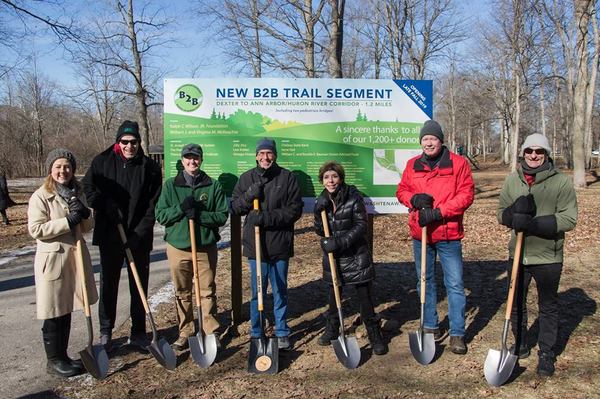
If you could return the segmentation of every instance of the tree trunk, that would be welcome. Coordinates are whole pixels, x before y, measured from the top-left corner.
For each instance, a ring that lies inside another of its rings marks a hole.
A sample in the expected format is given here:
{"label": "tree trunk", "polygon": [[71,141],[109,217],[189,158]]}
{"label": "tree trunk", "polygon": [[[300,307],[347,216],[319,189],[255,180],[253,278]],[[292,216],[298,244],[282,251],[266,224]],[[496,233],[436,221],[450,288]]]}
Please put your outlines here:
{"label": "tree trunk", "polygon": [[343,40],[344,10],[345,12],[345,0],[330,0],[332,19],[328,61],[329,59],[329,68],[330,76],[334,78],[343,78],[342,60]]}

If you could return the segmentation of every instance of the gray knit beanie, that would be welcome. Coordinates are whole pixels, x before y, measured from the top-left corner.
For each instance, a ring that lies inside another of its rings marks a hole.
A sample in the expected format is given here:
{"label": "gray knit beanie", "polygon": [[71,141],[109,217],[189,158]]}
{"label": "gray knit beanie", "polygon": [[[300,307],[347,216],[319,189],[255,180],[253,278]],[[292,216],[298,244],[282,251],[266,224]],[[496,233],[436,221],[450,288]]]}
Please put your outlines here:
{"label": "gray knit beanie", "polygon": [[72,152],[66,149],[62,148],[56,148],[48,153],[47,158],[45,164],[46,169],[50,175],[52,166],[57,159],[63,158],[68,160],[71,165],[73,174],[75,173],[76,167],[76,161],[75,157]]}
{"label": "gray knit beanie", "polygon": [[256,155],[262,150],[268,150],[272,151],[275,156],[277,155],[276,144],[274,140],[266,137],[261,139],[257,142],[256,149]]}
{"label": "gray knit beanie", "polygon": [[521,148],[520,152],[520,156],[524,156],[524,149],[532,147],[540,147],[544,149],[549,156],[552,152],[547,137],[539,133],[535,133],[527,136]]}
{"label": "gray knit beanie", "polygon": [[424,136],[428,135],[432,135],[436,137],[443,143],[444,141],[444,135],[441,127],[439,123],[433,120],[427,120],[424,124],[420,131],[419,142],[421,142]]}

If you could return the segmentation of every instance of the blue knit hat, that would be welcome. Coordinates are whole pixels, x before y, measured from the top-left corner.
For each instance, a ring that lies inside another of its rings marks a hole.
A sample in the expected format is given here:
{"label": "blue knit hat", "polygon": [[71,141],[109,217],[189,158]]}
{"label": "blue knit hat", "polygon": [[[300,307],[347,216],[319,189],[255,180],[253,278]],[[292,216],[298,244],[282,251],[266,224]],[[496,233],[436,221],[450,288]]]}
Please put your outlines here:
{"label": "blue knit hat", "polygon": [[273,139],[267,138],[266,137],[261,139],[257,142],[256,149],[256,155],[258,155],[259,151],[264,150],[268,150],[272,151],[275,156],[277,155],[276,147],[276,143]]}

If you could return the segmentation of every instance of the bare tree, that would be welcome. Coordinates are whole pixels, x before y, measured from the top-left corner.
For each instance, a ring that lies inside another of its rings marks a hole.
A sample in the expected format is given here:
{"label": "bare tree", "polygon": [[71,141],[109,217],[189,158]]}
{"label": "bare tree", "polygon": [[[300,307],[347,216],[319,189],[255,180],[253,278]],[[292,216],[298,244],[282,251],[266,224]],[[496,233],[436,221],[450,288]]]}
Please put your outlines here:
{"label": "bare tree", "polygon": [[329,0],[331,19],[330,23],[324,26],[330,26],[329,33],[330,38],[328,52],[328,57],[329,73],[331,77],[338,78],[342,78],[343,76],[342,56],[343,52],[344,26],[345,0]]}

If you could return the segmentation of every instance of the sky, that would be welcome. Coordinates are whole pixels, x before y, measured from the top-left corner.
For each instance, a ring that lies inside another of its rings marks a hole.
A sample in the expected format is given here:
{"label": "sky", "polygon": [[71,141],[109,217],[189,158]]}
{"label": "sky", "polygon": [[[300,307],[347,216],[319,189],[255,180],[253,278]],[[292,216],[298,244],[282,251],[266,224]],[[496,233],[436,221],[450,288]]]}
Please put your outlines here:
{"label": "sky", "polygon": [[[152,4],[157,7],[163,7],[168,14],[175,19],[174,29],[169,32],[170,37],[177,42],[162,50],[161,59],[158,63],[165,72],[165,78],[186,78],[192,76],[206,78],[237,77],[226,68],[216,41],[209,39],[220,33],[214,31],[214,27],[204,21],[192,12],[190,8],[193,2],[179,1],[153,0]],[[57,42],[55,35],[43,25],[30,19],[19,20],[13,19],[12,23],[18,28],[25,22],[31,31],[23,42],[22,51],[35,54],[39,72],[66,88],[75,88],[78,80],[76,71],[68,60],[69,56]],[[63,18],[71,18],[84,23],[90,18],[100,12],[100,1],[82,0],[64,2],[63,11],[51,4],[33,2],[28,0],[24,2],[41,14]],[[475,24],[478,19],[486,17],[489,12],[487,5],[489,1],[479,0],[463,0],[457,2],[459,12]],[[5,59],[11,59],[11,54],[0,54]]]}

